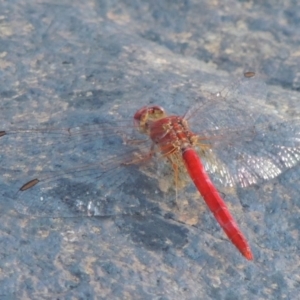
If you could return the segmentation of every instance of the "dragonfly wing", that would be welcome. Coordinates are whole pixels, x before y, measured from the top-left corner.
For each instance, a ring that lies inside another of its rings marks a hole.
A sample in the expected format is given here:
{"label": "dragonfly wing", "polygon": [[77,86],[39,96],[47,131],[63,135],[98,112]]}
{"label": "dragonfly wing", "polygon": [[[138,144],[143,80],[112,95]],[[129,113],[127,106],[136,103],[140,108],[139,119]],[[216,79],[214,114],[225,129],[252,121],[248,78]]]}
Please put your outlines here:
{"label": "dragonfly wing", "polygon": [[199,136],[208,136],[217,135],[219,130],[223,130],[225,132],[238,129],[246,129],[252,126],[256,123],[264,109],[264,105],[267,93],[267,89],[265,83],[259,78],[244,78],[232,84],[226,89],[218,93],[214,94],[207,93],[203,95],[195,105],[186,113],[185,117],[188,121],[192,131],[199,134]]}
{"label": "dragonfly wing", "polygon": [[138,199],[129,199],[124,196],[124,190],[133,180],[132,171],[127,168],[120,166],[117,172],[101,170],[101,165],[98,170],[89,169],[88,173],[74,176],[62,175],[58,178],[52,181],[47,179],[43,180],[30,189],[22,192],[18,192],[15,199],[15,207],[20,213],[32,216],[55,217],[63,217],[83,215],[88,216],[112,216],[124,213],[128,213],[138,206]]}
{"label": "dragonfly wing", "polygon": [[[130,196],[130,184],[136,180],[142,181],[143,177],[137,169],[138,162],[145,163],[144,157],[148,154],[151,144],[149,140],[142,140],[138,134],[134,136],[130,132],[132,140],[126,137],[126,130],[121,131],[121,126],[109,128],[109,125],[98,127],[88,127],[78,130],[61,130],[55,133],[53,130],[24,132],[15,130],[8,131],[6,136],[1,136],[3,162],[1,167],[2,173],[8,187],[12,187],[9,194],[4,196],[11,198],[17,211],[23,214],[34,216],[55,217],[62,217],[84,215],[102,215],[106,216],[135,211],[139,204],[139,200]],[[35,178],[38,179],[38,183],[25,191],[18,191],[24,184]]]}
{"label": "dragonfly wing", "polygon": [[227,186],[233,186],[237,184],[244,187],[277,177],[279,175],[288,169],[293,167],[299,163],[300,159],[300,119],[278,122],[269,122],[268,125],[258,125],[252,128],[246,136],[241,134],[234,142],[226,143],[218,143],[204,153],[203,158],[207,171],[221,184]]}
{"label": "dragonfly wing", "polygon": [[265,103],[267,91],[266,85],[259,77],[254,78],[244,78],[232,84],[226,89],[215,95],[209,95],[189,110],[185,116],[189,122],[191,130],[199,136],[198,149],[206,169],[214,181],[222,186],[233,186],[237,184],[244,187],[274,178],[286,170],[296,165],[299,160],[299,135],[300,129],[299,120],[283,121],[269,112],[269,108]]}

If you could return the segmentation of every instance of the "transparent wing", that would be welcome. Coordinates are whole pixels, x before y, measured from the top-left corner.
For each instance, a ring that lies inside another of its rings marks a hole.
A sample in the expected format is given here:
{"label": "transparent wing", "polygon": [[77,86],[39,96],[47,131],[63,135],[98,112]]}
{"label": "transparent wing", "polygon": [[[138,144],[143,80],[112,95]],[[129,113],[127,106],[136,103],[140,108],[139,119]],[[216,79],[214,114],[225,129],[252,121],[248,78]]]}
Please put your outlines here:
{"label": "transparent wing", "polygon": [[[108,122],[81,128],[67,129],[57,129],[51,128],[27,130],[21,129],[15,129],[7,130],[0,140],[1,144],[2,162],[1,170],[7,185],[11,187],[9,194],[4,195],[14,201],[16,210],[23,214],[34,216],[61,217],[84,215],[93,215],[110,216],[119,214],[133,213],[141,210],[142,205],[133,190],[134,182],[139,182],[142,188],[147,182],[147,178],[138,171],[139,166],[147,162],[151,144],[149,140],[142,136],[131,126],[132,122],[121,121],[113,125]],[[24,191],[19,190],[24,184],[35,179],[39,180],[37,184]]]}
{"label": "transparent wing", "polygon": [[271,122],[266,126],[259,126],[249,129],[249,134],[246,136],[241,133],[237,135],[234,143],[229,143],[210,145],[213,147],[202,156],[205,162],[208,172],[212,174],[215,180],[225,185],[233,186],[237,184],[244,187],[277,177],[277,176],[298,164],[300,160],[300,119],[296,119],[287,121],[275,123]]}
{"label": "transparent wing", "polygon": [[230,138],[230,131],[238,131],[251,128],[255,124],[262,114],[267,113],[267,108],[265,105],[267,89],[265,84],[260,77],[254,78],[248,78],[244,77],[232,84],[222,91],[215,94],[208,93],[204,93],[202,97],[198,99],[195,105],[191,107],[187,113],[184,116],[190,125],[190,129],[201,136],[207,136],[211,137],[220,135],[220,132],[226,133],[226,131]]}
{"label": "transparent wing", "polygon": [[300,159],[300,119],[283,121],[274,114],[270,114],[265,104],[266,86],[259,78],[244,78],[229,88],[224,95],[211,95],[191,109],[186,115],[192,131],[199,135],[199,145],[198,150],[207,170],[211,175],[214,181],[224,186],[232,186],[239,185],[244,187],[274,178],[298,163]]}

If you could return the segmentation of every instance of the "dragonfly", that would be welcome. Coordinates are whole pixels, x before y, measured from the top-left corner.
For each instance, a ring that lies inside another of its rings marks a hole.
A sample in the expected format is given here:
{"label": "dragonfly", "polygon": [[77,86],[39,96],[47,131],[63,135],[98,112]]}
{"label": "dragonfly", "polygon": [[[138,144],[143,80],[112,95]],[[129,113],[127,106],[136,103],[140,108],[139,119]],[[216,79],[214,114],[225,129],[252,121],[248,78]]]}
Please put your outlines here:
{"label": "dragonfly", "polygon": [[[134,165],[143,165],[155,159],[160,163],[164,161],[170,166],[173,172],[173,179],[176,193],[188,180],[192,181],[215,218],[231,242],[247,260],[253,260],[253,254],[244,233],[240,229],[237,222],[229,210],[217,186],[236,186],[247,187],[276,177],[286,170],[296,165],[300,159],[300,127],[299,121],[274,121],[274,116],[262,113],[264,100],[262,96],[265,91],[265,85],[258,79],[253,78],[254,73],[245,73],[245,77],[227,91],[208,97],[204,97],[183,115],[172,114],[168,115],[160,105],[150,105],[137,109],[133,115],[133,122],[121,121],[115,125],[111,125],[106,122],[84,128],[75,128],[57,129],[50,127],[34,129],[14,128],[0,131],[0,139],[11,138],[17,143],[28,139],[28,144],[32,143],[31,138],[37,139],[36,148],[45,143],[44,139],[51,135],[56,137],[47,145],[62,152],[59,148],[61,144],[67,144],[70,140],[79,138],[78,143],[84,144],[85,139],[93,140],[97,138],[104,140],[102,150],[108,150],[105,156],[99,161],[56,172],[50,172],[34,177],[19,187],[19,194],[27,193],[37,186],[60,181],[65,177],[69,177],[86,172],[93,175],[93,179],[101,181],[105,178],[110,177],[114,180],[121,169],[129,168]],[[17,204],[19,210],[35,214],[30,210],[39,210],[38,206],[30,198]],[[112,140],[114,136],[120,137],[121,142],[114,154]],[[40,206],[48,214],[47,203],[41,201]],[[93,210],[93,214],[97,214],[97,207],[90,203],[89,211]],[[64,141],[57,144],[55,140],[63,135]],[[54,203],[50,210],[58,209]],[[285,140],[277,140],[281,135]],[[84,155],[76,159],[85,159]],[[78,142],[73,142],[73,146]]]}

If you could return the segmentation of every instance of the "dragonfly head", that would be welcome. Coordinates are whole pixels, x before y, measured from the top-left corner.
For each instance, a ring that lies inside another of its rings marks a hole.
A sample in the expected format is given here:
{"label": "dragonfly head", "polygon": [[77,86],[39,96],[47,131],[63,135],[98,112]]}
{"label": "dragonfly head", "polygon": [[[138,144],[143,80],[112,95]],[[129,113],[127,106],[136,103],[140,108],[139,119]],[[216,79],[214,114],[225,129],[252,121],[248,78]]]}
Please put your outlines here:
{"label": "dragonfly head", "polygon": [[159,106],[155,105],[156,106],[147,106],[143,107],[137,111],[134,115],[134,123],[137,129],[142,133],[147,133],[148,131],[149,125],[150,123],[166,117],[166,114],[163,108]]}

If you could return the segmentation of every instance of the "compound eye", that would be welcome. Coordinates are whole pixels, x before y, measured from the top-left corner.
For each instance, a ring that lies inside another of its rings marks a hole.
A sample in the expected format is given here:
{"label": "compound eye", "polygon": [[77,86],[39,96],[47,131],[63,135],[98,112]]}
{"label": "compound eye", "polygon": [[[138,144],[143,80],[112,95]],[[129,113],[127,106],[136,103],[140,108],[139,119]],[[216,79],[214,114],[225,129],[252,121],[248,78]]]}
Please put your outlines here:
{"label": "compound eye", "polygon": [[141,121],[148,112],[149,108],[147,107],[143,107],[137,111],[136,112],[134,115],[134,120],[138,122]]}
{"label": "compound eye", "polygon": [[151,109],[152,113],[153,114],[157,116],[164,116],[165,114],[165,113],[164,109],[160,106],[153,106],[149,109]]}

